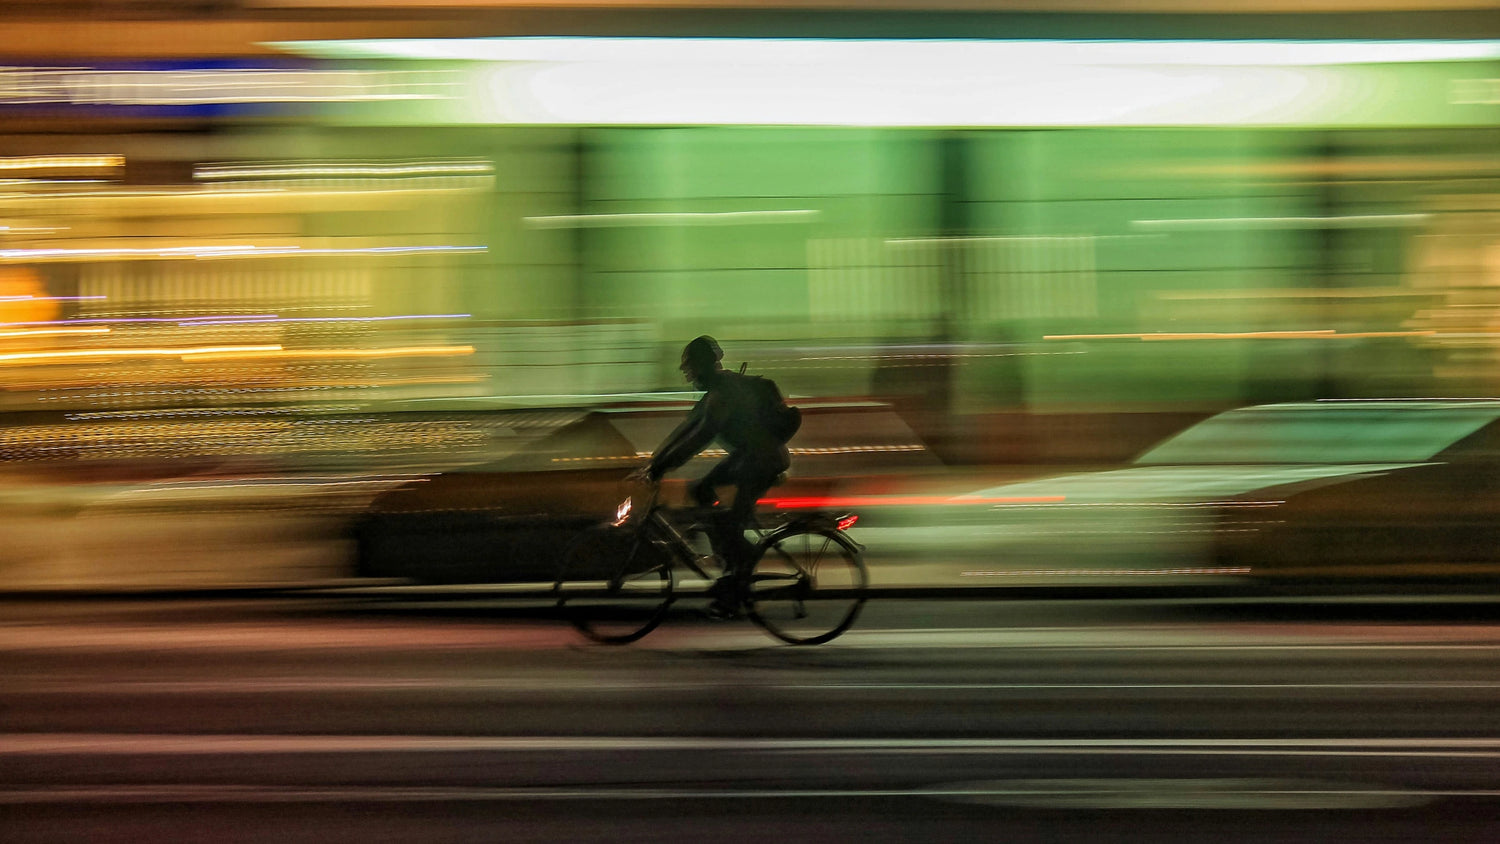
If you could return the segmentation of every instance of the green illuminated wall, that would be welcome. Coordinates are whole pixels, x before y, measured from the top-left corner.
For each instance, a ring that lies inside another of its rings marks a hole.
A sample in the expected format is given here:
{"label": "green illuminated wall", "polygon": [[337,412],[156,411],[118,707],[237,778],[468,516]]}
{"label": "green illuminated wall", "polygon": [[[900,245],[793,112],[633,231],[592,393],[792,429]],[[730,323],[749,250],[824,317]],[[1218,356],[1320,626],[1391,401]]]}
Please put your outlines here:
{"label": "green illuminated wall", "polygon": [[[1320,214],[1315,190],[1279,179],[1277,164],[1304,158],[1310,141],[1307,133],[1222,129],[1079,129],[974,133],[969,140],[975,176],[969,187],[974,230],[1017,235],[1077,234],[1092,241],[1096,311],[1091,315],[1056,319],[1019,313],[1005,323],[1004,336],[1033,340],[1056,335],[1179,332],[1244,332],[1316,328],[1306,317],[1268,311],[1253,300],[1232,297],[1250,292],[1307,286],[1319,263],[1314,234],[1304,229],[1235,224],[1233,220],[1309,217]],[[1026,403],[1032,407],[1087,404],[1130,404],[1141,400],[1213,404],[1238,400],[1259,368],[1276,369],[1290,390],[1308,375],[1298,356],[1267,342],[1145,342],[1121,339],[1043,342],[1042,353],[1025,357]],[[983,366],[970,368],[964,395],[983,395],[988,379]],[[972,326],[978,336],[993,331],[993,326]]]}
{"label": "green illuminated wall", "polygon": [[589,133],[585,213],[605,215],[650,213],[813,212],[805,215],[723,218],[658,225],[620,225],[586,230],[583,236],[587,270],[586,312],[604,316],[651,314],[659,317],[668,331],[694,331],[699,326],[734,333],[753,332],[763,337],[804,335],[812,317],[807,274],[809,240],[932,233],[936,215],[934,149],[923,134],[867,130],[741,128],[599,129]]}
{"label": "green illuminated wall", "polygon": [[[1064,335],[1305,332],[1399,332],[1440,294],[1412,288],[1410,243],[1422,234],[1432,198],[1456,190],[1494,192],[1471,168],[1497,147],[1493,129],[1339,130],[1220,128],[993,129],[448,127],[382,136],[370,130],[333,130],[325,150],[344,144],[364,155],[482,155],[496,162],[496,186],[486,208],[463,210],[490,253],[442,278],[440,290],[406,290],[408,301],[442,302],[475,315],[476,346],[502,394],[675,387],[674,350],[684,338],[708,331],[741,348],[965,340],[980,350],[954,368],[956,412],[1024,407],[1035,410],[1170,406],[1205,409],[1248,402],[1342,395],[1408,395],[1434,388],[1431,350],[1408,339],[1047,339]],[[776,372],[795,393],[879,394],[879,363],[869,359]],[[627,359],[606,375],[591,375],[620,348]],[[465,229],[450,216],[442,228]]]}

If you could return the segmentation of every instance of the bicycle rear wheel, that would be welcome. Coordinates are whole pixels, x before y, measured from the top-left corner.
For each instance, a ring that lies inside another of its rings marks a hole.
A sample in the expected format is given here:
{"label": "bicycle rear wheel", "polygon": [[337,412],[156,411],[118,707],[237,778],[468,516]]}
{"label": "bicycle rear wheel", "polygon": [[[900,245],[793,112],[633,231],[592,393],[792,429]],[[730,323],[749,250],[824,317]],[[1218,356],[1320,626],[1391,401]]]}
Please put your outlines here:
{"label": "bicycle rear wheel", "polygon": [[575,539],[566,550],[554,590],[559,610],[575,628],[594,641],[607,644],[623,644],[636,641],[657,627],[664,619],[673,600],[673,574],[670,560],[636,530],[611,527],[589,529]]}
{"label": "bicycle rear wheel", "polygon": [[854,623],[866,599],[867,573],[856,545],[837,531],[826,529],[810,529],[787,535],[767,545],[753,569],[748,587],[748,604],[750,617],[772,635],[791,644],[821,644],[836,638]]}

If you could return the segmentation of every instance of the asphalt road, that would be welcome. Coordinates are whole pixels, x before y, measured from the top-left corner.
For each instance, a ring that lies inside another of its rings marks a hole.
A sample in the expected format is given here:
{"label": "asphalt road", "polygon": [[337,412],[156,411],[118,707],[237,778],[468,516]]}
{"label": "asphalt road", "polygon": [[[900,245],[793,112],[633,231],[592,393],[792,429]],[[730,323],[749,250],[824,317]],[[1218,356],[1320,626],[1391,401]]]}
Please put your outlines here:
{"label": "asphalt road", "polygon": [[1500,604],[1469,598],[1462,602],[1184,601],[875,601],[852,633],[817,649],[780,646],[747,624],[676,617],[637,646],[590,646],[541,610],[518,605],[327,600],[7,602],[0,612],[0,842],[139,841],[906,841],[1484,841],[1500,834]]}

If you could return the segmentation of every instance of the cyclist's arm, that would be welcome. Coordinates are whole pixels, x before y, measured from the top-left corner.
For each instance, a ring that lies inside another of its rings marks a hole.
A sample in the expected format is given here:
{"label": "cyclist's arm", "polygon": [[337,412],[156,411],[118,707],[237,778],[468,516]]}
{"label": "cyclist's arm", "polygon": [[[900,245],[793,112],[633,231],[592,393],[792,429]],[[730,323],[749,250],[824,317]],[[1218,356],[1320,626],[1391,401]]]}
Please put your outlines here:
{"label": "cyclist's arm", "polygon": [[710,443],[718,432],[718,425],[714,422],[718,414],[711,412],[716,408],[712,408],[707,395],[696,404],[686,420],[675,429],[655,452],[648,467],[648,474],[653,479],[660,479],[663,475],[684,464]]}

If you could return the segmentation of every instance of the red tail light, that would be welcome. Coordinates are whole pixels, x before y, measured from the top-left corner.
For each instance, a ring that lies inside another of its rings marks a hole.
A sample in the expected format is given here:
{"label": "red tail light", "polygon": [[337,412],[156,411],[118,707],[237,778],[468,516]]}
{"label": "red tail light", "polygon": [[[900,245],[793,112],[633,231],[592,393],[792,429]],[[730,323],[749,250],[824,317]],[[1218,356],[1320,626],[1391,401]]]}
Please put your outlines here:
{"label": "red tail light", "polygon": [[836,524],[837,530],[844,531],[854,526],[858,522],[859,516],[850,514],[839,518]]}

